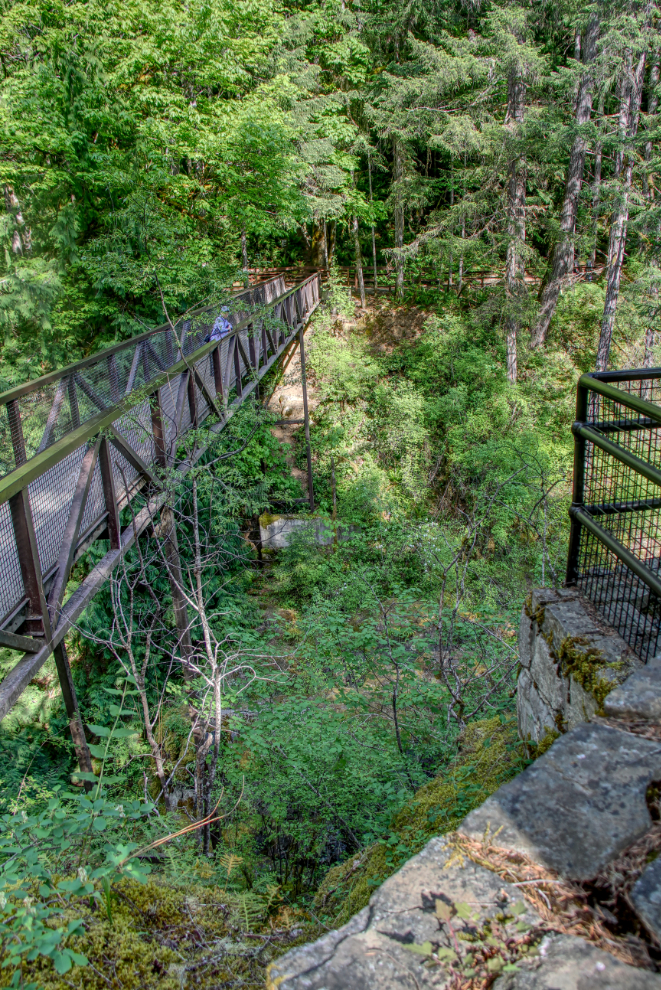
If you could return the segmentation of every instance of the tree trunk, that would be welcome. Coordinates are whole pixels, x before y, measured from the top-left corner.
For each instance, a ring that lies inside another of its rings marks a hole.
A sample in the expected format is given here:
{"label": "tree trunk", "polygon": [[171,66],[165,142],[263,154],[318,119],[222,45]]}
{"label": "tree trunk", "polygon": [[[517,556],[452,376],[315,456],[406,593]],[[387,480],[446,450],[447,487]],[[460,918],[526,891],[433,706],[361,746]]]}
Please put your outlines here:
{"label": "tree trunk", "polygon": [[[377,286],[377,259],[375,239],[375,227],[372,223],[371,230],[374,279],[374,290],[375,300],[376,302]],[[370,205],[373,201],[371,158],[368,153],[368,169]]]}
{"label": "tree trunk", "polygon": [[324,267],[326,271],[328,271],[329,263],[328,250],[327,227],[327,222],[324,217],[323,224],[323,253]]}
{"label": "tree trunk", "polygon": [[29,253],[31,250],[31,230],[27,226],[26,228],[19,201],[12,186],[4,185],[6,211],[13,216],[14,224],[14,230],[12,240],[12,252],[15,254]]}
{"label": "tree trunk", "polygon": [[[575,138],[571,149],[560,221],[560,235],[554,246],[551,263],[551,276],[542,293],[540,309],[531,337],[531,347],[538,347],[544,343],[556,307],[563,281],[574,269],[574,234],[587,146],[586,138],[580,132]],[[579,84],[576,104],[575,119],[577,127],[582,127],[589,122],[592,108],[593,76],[590,69],[586,69]],[[587,67],[595,58],[599,31],[599,20],[594,16],[589,23],[584,42],[584,59]]]}
{"label": "tree trunk", "polygon": [[312,226],[312,234],[310,242],[310,261],[315,268],[321,269],[324,264],[327,250],[326,239],[326,228],[325,221],[319,221],[315,219]]}
{"label": "tree trunk", "polygon": [[[453,263],[452,240],[450,240],[449,257],[448,288],[450,288],[453,284]],[[454,177],[451,165],[450,194],[450,207],[452,211],[454,204]],[[451,228],[450,234],[451,238],[453,232]]]}
{"label": "tree trunk", "polygon": [[243,226],[241,233],[241,245],[242,257],[243,269],[247,272],[249,266],[248,263],[247,242],[247,238],[245,226]]}
{"label": "tree trunk", "polygon": [[[399,250],[403,249],[404,221],[404,213],[402,191],[403,169],[403,151],[399,140],[396,136],[393,140],[393,180],[395,196],[394,221],[395,229],[395,248]],[[396,273],[396,298],[403,299],[404,271],[404,258],[399,254],[395,257]]]}
{"label": "tree trunk", "polygon": [[[594,268],[596,259],[596,245],[598,234],[599,203],[601,190],[602,152],[603,144],[600,138],[595,145],[595,157],[594,174],[592,188],[592,246],[587,264],[590,269]],[[603,126],[604,104],[604,99],[602,95],[598,105],[599,128],[601,130]]]}
{"label": "tree trunk", "polygon": [[183,588],[183,582],[175,519],[172,509],[165,505],[161,511],[160,536],[163,541],[167,573],[172,597],[173,609],[178,638],[178,648],[185,680],[190,680],[193,675],[190,668],[190,662],[193,652],[187,608],[187,603]]}
{"label": "tree trunk", "polygon": [[[506,292],[508,301],[507,332],[507,377],[510,382],[517,381],[517,336],[519,321],[517,301],[525,292],[525,276],[523,248],[526,231],[525,212],[526,166],[525,156],[513,147],[509,171],[508,194],[508,241],[506,261]],[[513,67],[508,82],[508,106],[506,120],[516,138],[523,122],[525,111],[526,85],[519,70]]]}
{"label": "tree trunk", "polygon": [[353,216],[353,231],[355,254],[355,262],[357,279],[361,302],[361,306],[364,310],[366,303],[365,296],[365,290],[361,250],[360,245],[358,216]]}
{"label": "tree trunk", "polygon": [[337,222],[338,221],[334,220],[332,225],[330,238],[329,253],[329,263],[332,267],[333,262],[336,243],[336,236]]}
{"label": "tree trunk", "polygon": [[[652,65],[650,72],[649,87],[648,118],[655,114],[658,106],[658,98],[656,94],[656,88],[659,82],[659,62]],[[654,200],[654,184],[652,178],[646,167],[643,173],[643,194],[646,199],[650,200]],[[644,153],[645,162],[649,163],[652,157],[652,141],[648,140],[645,144]]]}
{"label": "tree trunk", "polygon": [[622,173],[622,180],[618,198],[614,206],[613,218],[610,231],[606,296],[597,355],[596,370],[604,372],[607,368],[619,292],[620,279],[626,241],[629,207],[629,198],[633,176],[634,154],[631,145],[637,133],[646,57],[643,53],[630,80],[623,81],[621,88],[620,126],[624,123],[625,148],[624,141],[616,156],[616,174]]}
{"label": "tree trunk", "polygon": [[[462,290],[463,280],[464,253],[462,248],[459,261],[459,267],[458,290],[457,295],[460,295]],[[466,232],[465,215],[462,213],[462,224],[461,237],[464,241]]]}
{"label": "tree trunk", "polygon": [[645,342],[645,346],[643,366],[645,368],[649,368],[653,367],[653,350],[655,342],[655,332],[652,327],[648,327],[646,331]]}

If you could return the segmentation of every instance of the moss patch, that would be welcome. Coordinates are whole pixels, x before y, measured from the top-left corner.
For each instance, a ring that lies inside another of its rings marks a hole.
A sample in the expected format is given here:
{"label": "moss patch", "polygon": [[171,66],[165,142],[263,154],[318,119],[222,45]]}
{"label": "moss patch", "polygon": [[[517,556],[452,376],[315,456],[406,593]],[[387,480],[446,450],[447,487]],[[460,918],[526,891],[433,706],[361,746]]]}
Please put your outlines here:
{"label": "moss patch", "polygon": [[524,745],[518,740],[515,721],[501,723],[498,717],[470,724],[466,730],[458,759],[442,774],[422,787],[411,800],[393,819],[391,835],[329,871],[315,898],[315,908],[328,927],[339,927],[367,904],[373,891],[409,858],[422,849],[431,837],[453,831],[465,816],[506,781],[521,771],[529,761],[526,757]]}
{"label": "moss patch", "polygon": [[532,609],[532,592],[530,592],[524,602],[524,611],[528,618],[537,624],[541,629],[545,616],[545,606],[540,603],[534,611]]}
{"label": "moss patch", "polygon": [[[266,965],[298,941],[306,941],[319,935],[317,927],[307,923],[302,915],[283,919],[268,913],[257,897],[248,893],[244,895],[189,882],[184,889],[168,883],[151,880],[143,885],[133,881],[122,881],[114,886],[111,901],[111,919],[103,906],[81,899],[65,907],[57,922],[60,926],[75,918],[82,918],[86,935],[71,938],[68,945],[88,957],[90,965],[75,968],[62,977],[56,973],[51,962],[43,957],[23,966],[22,978],[25,983],[36,983],[40,990],[107,990],[140,990],[157,987],[161,990],[179,990],[184,984],[205,990],[214,990],[222,986],[240,986],[246,990],[262,990]],[[264,938],[245,938],[246,923],[250,923],[251,931],[269,932],[268,951],[264,951]],[[11,970],[0,970],[0,987],[10,986]]]}
{"label": "moss patch", "polygon": [[536,759],[543,755],[560,736],[566,729],[554,730],[547,727],[543,737],[541,739],[537,744],[529,743],[528,744],[532,756]]}
{"label": "moss patch", "polygon": [[603,703],[606,697],[617,685],[615,681],[607,680],[601,676],[601,672],[607,668],[617,670],[622,668],[622,662],[607,662],[600,650],[588,646],[589,640],[583,637],[567,637],[562,640],[557,655],[559,670],[565,678],[572,677],[588,693],[592,695],[597,703],[599,714],[603,714]]}

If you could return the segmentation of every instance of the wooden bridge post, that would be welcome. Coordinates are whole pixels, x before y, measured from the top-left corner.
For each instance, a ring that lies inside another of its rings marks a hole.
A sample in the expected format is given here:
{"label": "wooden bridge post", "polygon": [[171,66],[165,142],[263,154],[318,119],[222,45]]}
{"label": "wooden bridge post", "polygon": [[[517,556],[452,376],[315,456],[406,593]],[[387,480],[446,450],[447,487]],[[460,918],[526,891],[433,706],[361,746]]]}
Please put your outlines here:
{"label": "wooden bridge post", "polygon": [[[50,640],[52,635],[48,609],[43,587],[41,568],[28,491],[27,487],[10,498],[10,510],[25,593],[28,600],[28,615],[25,621],[26,632]],[[65,647],[63,641],[53,650],[73,743],[81,772],[92,772],[91,758],[78,708],[75,690]],[[20,466],[27,461],[19,410],[16,401],[8,403],[8,415],[16,465]]]}
{"label": "wooden bridge post", "polygon": [[238,332],[234,333],[234,350],[233,355],[234,359],[235,381],[236,394],[240,399],[243,395],[241,375],[241,357],[240,359]]}
{"label": "wooden bridge post", "polygon": [[109,517],[107,524],[111,550],[119,549],[120,545],[121,529],[119,513],[118,509],[108,442],[106,437],[102,437],[98,454],[99,461],[105,507]]}
{"label": "wooden bridge post", "polygon": [[[28,488],[26,487],[11,497],[9,501],[12,522],[25,594],[28,599],[28,614],[25,621],[25,630],[28,635],[45,636],[48,641],[51,635],[49,616],[43,588],[41,569],[32,515]],[[19,407],[16,399],[6,403],[12,444],[16,467],[20,467],[26,463],[27,458]]]}
{"label": "wooden bridge post", "polygon": [[198,417],[195,382],[194,375],[190,372],[189,372],[187,384],[187,392],[190,418],[192,429],[198,429]]}
{"label": "wooden bridge post", "polygon": [[304,411],[305,435],[306,439],[307,457],[308,490],[309,498],[310,511],[315,512],[312,467],[310,440],[309,417],[307,391],[305,360],[304,337],[304,327],[302,324],[299,331],[299,342],[301,365],[301,376]]}
{"label": "wooden bridge post", "polygon": [[223,404],[223,408],[227,408],[227,397],[223,382],[220,354],[220,344],[213,349],[211,357],[212,361],[212,365],[216,395],[220,395]]}

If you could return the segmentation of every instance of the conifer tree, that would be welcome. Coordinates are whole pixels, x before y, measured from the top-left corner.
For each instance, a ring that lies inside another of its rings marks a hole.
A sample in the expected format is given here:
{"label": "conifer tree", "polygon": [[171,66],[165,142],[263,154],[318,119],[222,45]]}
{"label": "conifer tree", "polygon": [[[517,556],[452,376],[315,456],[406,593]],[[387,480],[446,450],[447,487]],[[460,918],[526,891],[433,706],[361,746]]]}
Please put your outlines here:
{"label": "conifer tree", "polygon": [[574,235],[587,146],[584,128],[590,122],[594,81],[592,64],[595,58],[599,31],[599,19],[593,15],[588,23],[582,48],[584,69],[579,82],[575,114],[575,122],[578,132],[575,137],[571,148],[564,195],[560,216],[559,233],[552,253],[550,277],[542,292],[540,310],[531,335],[531,346],[538,347],[545,341],[549,326],[555,310],[563,282],[574,268]]}
{"label": "conifer tree", "polygon": [[621,178],[616,190],[609,240],[606,292],[596,363],[596,369],[603,372],[607,369],[619,292],[629,216],[629,201],[631,192],[634,164],[634,142],[637,133],[647,52],[643,50],[634,62],[634,53],[628,51],[619,81],[619,141],[615,158],[615,179]]}

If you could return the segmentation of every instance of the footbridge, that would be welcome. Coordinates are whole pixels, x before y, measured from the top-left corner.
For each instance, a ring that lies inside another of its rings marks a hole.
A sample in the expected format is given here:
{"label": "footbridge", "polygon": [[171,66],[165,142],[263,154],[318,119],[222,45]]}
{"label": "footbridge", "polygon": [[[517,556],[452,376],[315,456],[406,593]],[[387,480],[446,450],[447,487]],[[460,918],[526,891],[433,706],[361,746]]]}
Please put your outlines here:
{"label": "footbridge", "polygon": [[[80,763],[89,763],[63,639],[124,556],[165,503],[164,471],[175,470],[185,476],[201,453],[192,458],[183,452],[182,438],[212,416],[212,430],[219,432],[283,354],[298,341],[304,370],[303,332],[320,299],[320,278],[315,272],[287,290],[283,274],[100,352],[82,361],[0,394],[0,645],[24,654],[0,684],[0,720],[5,716],[49,657],[53,653]],[[109,539],[110,549],[71,595],[65,597],[72,565],[95,541]],[[126,527],[122,528],[122,510],[141,493],[141,502]]]}

